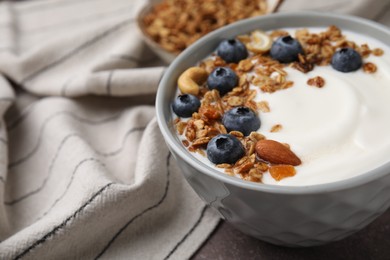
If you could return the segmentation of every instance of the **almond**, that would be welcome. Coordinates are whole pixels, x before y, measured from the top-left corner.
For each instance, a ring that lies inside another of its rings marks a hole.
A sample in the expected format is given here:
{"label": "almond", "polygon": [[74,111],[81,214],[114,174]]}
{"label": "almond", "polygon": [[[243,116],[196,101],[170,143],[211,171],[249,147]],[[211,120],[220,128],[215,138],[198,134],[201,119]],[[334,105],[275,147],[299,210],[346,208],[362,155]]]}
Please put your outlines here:
{"label": "almond", "polygon": [[287,147],[281,143],[273,140],[259,140],[256,144],[255,148],[257,156],[263,160],[273,164],[280,164],[291,165],[296,166],[301,164],[301,160]]}

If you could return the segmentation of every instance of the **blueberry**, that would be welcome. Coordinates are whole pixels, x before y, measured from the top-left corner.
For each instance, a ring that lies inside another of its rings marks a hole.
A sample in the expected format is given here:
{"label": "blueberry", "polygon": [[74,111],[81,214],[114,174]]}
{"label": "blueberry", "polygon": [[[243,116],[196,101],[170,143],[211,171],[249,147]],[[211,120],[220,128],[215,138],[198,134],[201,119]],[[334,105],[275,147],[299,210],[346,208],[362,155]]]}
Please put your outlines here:
{"label": "blueberry", "polygon": [[225,127],[228,131],[239,131],[245,135],[245,136],[249,135],[253,131],[255,131],[259,129],[261,123],[259,118],[254,111],[247,107],[242,106],[240,107],[236,107],[226,112],[222,118],[222,122]]}
{"label": "blueberry", "polygon": [[244,44],[240,41],[236,39],[227,39],[229,40],[225,40],[220,43],[217,49],[217,55],[221,57],[222,59],[228,63],[237,63],[242,60],[247,58],[248,56],[248,52]]}
{"label": "blueberry", "polygon": [[221,134],[216,136],[210,140],[207,146],[207,156],[210,161],[216,164],[226,163],[233,164],[238,160],[245,155],[245,150],[242,144],[235,136],[228,134]]}
{"label": "blueberry", "polygon": [[220,95],[223,95],[230,91],[235,87],[238,85],[238,78],[234,71],[231,69],[227,67],[217,67],[212,71],[208,77],[207,82],[208,88],[211,89],[217,89],[220,93]]}
{"label": "blueberry", "polygon": [[271,57],[276,60],[277,60],[282,63],[289,63],[298,60],[298,54],[304,54],[303,48],[302,47],[300,43],[289,35],[285,36],[283,36],[278,38],[272,45],[270,52]]}
{"label": "blueberry", "polygon": [[183,94],[185,95],[180,95],[176,98],[172,104],[172,108],[175,114],[180,117],[191,117],[194,112],[197,112],[201,104],[199,99],[195,96],[190,94]]}
{"label": "blueberry", "polygon": [[349,72],[358,70],[362,65],[362,59],[359,53],[353,49],[351,48],[341,48],[340,50],[336,51],[332,57],[331,64],[334,69],[341,72]]}

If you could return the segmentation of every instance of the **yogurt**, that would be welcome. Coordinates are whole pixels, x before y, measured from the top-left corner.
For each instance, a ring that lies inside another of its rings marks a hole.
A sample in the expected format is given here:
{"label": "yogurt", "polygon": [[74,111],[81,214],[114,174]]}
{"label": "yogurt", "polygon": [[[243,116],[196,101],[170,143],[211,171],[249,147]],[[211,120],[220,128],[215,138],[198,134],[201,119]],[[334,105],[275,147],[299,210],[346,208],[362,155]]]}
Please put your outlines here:
{"label": "yogurt", "polygon": [[[385,53],[380,56],[371,55],[363,60],[364,63],[370,62],[376,65],[377,69],[376,73],[367,73],[360,69],[354,72],[344,73],[334,70],[330,65],[324,66],[316,66],[311,72],[303,73],[289,66],[284,69],[287,73],[286,80],[295,82],[293,87],[271,93],[264,93],[258,87],[251,85],[250,88],[258,91],[254,101],[266,101],[271,109],[269,113],[259,113],[261,126],[258,132],[270,139],[289,144],[291,148],[302,161],[302,165],[296,166],[296,175],[277,181],[267,172],[263,174],[262,182],[266,184],[296,186],[305,186],[333,182],[353,177],[379,167],[390,160],[390,48],[378,40],[352,32],[342,30],[343,35],[357,44],[367,44],[371,48],[381,48]],[[308,80],[320,75],[325,81],[325,85],[321,88],[314,87],[307,84]],[[223,172],[223,169],[217,168],[204,156],[193,154],[202,162]],[[281,131],[271,132],[272,127],[278,124],[282,126]],[[324,28],[308,28],[311,33],[324,31]],[[287,29],[291,36],[295,34],[296,29]]]}

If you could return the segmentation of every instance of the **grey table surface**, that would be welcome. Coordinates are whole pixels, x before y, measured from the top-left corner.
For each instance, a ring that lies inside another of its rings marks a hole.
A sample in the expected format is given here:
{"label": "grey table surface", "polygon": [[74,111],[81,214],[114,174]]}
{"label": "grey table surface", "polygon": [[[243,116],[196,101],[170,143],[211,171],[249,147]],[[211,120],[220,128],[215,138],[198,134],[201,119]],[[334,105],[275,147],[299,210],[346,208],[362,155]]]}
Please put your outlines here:
{"label": "grey table surface", "polygon": [[365,228],[350,236],[342,240],[321,246],[305,248],[290,248],[273,245],[256,239],[242,233],[232,227],[229,223],[222,221],[208,239],[192,258],[192,260],[214,259],[217,260],[242,259],[249,260],[253,259],[292,260],[311,259],[322,260],[344,259],[371,260],[390,260],[390,208],[383,214]]}

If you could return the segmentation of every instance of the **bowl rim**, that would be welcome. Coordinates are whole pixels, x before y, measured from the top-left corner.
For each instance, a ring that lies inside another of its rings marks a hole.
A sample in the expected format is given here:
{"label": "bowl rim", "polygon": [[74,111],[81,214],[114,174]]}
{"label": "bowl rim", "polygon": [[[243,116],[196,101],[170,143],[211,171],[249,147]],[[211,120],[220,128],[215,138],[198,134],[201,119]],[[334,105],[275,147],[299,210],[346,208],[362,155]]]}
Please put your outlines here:
{"label": "bowl rim", "polygon": [[274,19],[281,18],[285,19],[302,17],[309,18],[313,18],[320,17],[326,19],[336,19],[359,24],[363,24],[369,27],[373,27],[378,30],[390,36],[390,28],[370,20],[354,16],[312,11],[299,11],[301,12],[278,13],[242,20],[216,30],[204,36],[181,53],[171,64],[165,72],[159,83],[156,98],[156,113],[157,121],[165,141],[174,153],[180,156],[181,159],[201,173],[225,183],[241,188],[263,192],[279,194],[292,194],[296,195],[325,193],[354,188],[365,184],[390,174],[390,161],[372,170],[354,177],[334,182],[302,186],[289,186],[283,185],[261,184],[247,181],[222,173],[203,163],[198,163],[197,159],[189,154],[189,152],[174,137],[168,127],[168,123],[165,119],[163,111],[164,101],[164,93],[168,87],[167,81],[169,80],[169,75],[173,73],[176,68],[184,57],[193,52],[211,39],[235,28],[244,27],[249,24],[256,23],[269,19]]}

